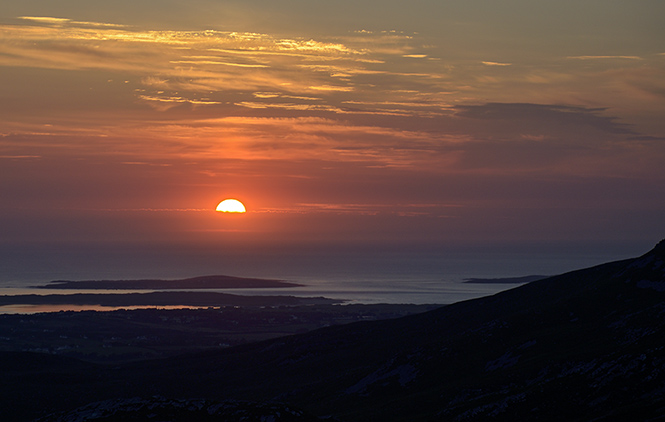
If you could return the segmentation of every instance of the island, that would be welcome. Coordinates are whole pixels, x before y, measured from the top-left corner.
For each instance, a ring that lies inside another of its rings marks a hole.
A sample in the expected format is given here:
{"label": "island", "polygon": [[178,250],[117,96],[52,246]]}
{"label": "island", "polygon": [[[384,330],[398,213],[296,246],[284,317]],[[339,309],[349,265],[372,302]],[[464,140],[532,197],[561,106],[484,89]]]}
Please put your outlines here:
{"label": "island", "polygon": [[515,277],[499,278],[468,278],[464,279],[464,283],[489,284],[510,284],[527,283],[543,279],[550,277],[551,276],[539,275],[530,275],[528,276]]}
{"label": "island", "polygon": [[53,289],[98,290],[161,290],[184,289],[228,289],[251,288],[280,288],[299,287],[303,285],[282,280],[238,277],[222,275],[208,275],[189,278],[169,280],[157,279],[123,280],[92,280],[80,281],[58,280],[52,281],[45,285],[33,286],[34,288]]}

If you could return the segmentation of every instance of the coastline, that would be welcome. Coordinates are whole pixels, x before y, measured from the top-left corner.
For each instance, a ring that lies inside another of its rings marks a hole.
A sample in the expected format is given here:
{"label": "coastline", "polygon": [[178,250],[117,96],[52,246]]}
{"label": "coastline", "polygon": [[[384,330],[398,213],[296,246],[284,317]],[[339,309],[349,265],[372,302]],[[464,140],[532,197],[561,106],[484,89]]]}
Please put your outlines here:
{"label": "coastline", "polygon": [[112,307],[127,306],[194,306],[198,307],[213,306],[266,306],[324,304],[342,303],[342,301],[322,297],[314,298],[301,298],[293,296],[244,296],[225,293],[203,292],[190,292],[184,291],[180,292],[123,293],[98,294],[90,293],[58,294],[41,295],[35,294],[10,296],[6,295],[0,296],[0,306],[21,304],[28,305],[96,305]]}
{"label": "coastline", "polygon": [[518,284],[480,283],[465,283],[459,279],[446,280],[425,278],[421,280],[407,279],[382,280],[378,279],[318,280],[305,280],[299,287],[251,288],[182,290],[102,290],[40,289],[28,287],[14,287],[0,288],[0,314],[52,312],[76,310],[109,310],[142,307],[170,307],[247,306],[273,306],[277,303],[289,304],[328,301],[344,306],[355,304],[413,304],[417,305],[434,304],[445,305],[490,295],[519,286]]}
{"label": "coastline", "polygon": [[85,280],[81,281],[59,280],[50,281],[45,285],[33,286],[31,287],[42,289],[106,290],[162,290],[185,289],[225,289],[248,288],[286,288],[303,286],[300,284],[283,280],[228,276],[224,275],[208,275],[181,279],[149,279],[127,280]]}

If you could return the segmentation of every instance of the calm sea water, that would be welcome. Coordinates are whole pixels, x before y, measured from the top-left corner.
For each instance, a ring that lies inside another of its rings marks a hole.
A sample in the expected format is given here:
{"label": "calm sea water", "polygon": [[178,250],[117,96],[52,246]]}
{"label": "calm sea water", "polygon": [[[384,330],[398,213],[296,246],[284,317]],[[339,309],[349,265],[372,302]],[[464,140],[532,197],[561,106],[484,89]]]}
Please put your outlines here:
{"label": "calm sea water", "polygon": [[[71,255],[48,254],[40,257],[27,256],[9,261],[5,258],[0,276],[0,294],[9,295],[23,294],[74,293],[73,291],[34,289],[29,286],[42,285],[57,279],[78,280],[125,279],[157,278],[174,279],[214,274],[280,279],[302,283],[303,287],[275,289],[240,289],[216,290],[243,295],[267,295],[320,296],[344,300],[348,303],[384,303],[447,304],[488,295],[519,286],[515,284],[474,284],[464,283],[465,278],[498,278],[531,275],[554,275],[611,261],[640,255],[640,253],[627,254],[623,251],[584,252],[529,251],[471,251],[439,253],[406,253],[402,252],[356,253],[230,254],[208,256],[181,254],[143,255],[133,259],[128,255],[99,256]],[[7,306],[0,308],[0,313],[93,309],[99,307],[59,307],[43,308]]]}

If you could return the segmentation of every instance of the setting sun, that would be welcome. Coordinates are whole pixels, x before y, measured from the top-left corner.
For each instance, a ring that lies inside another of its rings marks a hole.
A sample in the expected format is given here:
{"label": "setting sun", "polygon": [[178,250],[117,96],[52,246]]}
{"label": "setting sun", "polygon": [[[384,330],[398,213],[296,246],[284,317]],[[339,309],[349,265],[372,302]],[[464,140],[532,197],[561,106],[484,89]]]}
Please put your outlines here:
{"label": "setting sun", "polygon": [[235,199],[226,199],[221,202],[217,205],[216,211],[220,212],[235,213],[245,213],[246,209],[244,205],[239,201]]}

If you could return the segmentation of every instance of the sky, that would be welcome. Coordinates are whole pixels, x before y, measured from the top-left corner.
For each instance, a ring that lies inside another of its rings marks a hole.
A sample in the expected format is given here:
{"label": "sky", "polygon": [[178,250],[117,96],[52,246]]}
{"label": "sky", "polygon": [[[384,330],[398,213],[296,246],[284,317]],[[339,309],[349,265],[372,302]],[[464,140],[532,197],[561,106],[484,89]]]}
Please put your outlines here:
{"label": "sky", "polygon": [[[21,278],[38,270],[41,278],[85,267],[104,276],[143,266],[144,273],[176,265],[223,262],[220,257],[376,251],[434,254],[457,248],[547,250],[551,247],[572,255],[591,247],[620,253],[645,252],[665,236],[665,16],[665,3],[660,0],[595,0],[575,1],[505,0],[320,1],[316,0],[141,0],[108,2],[95,0],[0,0],[0,237],[0,279]],[[231,215],[214,212],[217,204],[227,197],[244,202],[247,214]]]}

